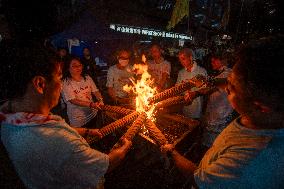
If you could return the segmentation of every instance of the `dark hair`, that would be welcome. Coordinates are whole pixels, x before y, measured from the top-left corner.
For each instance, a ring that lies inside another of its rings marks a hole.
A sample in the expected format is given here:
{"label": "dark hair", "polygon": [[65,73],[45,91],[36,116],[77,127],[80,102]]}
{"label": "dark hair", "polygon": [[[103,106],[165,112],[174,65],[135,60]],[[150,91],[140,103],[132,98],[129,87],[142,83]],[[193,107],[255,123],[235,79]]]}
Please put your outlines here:
{"label": "dark hair", "polygon": [[[80,62],[82,65],[83,67],[83,64],[80,58],[80,57],[72,55],[73,56],[69,56],[64,66],[63,75],[63,80],[66,80],[72,78],[72,77],[69,70],[72,60],[76,60]],[[81,75],[82,75],[84,79],[86,79],[86,75],[88,74],[84,73],[84,69],[83,68]]]}
{"label": "dark hair", "polygon": [[64,50],[66,50],[67,53],[68,51],[69,50],[65,47],[59,47],[58,46],[57,51]]}
{"label": "dark hair", "polygon": [[185,49],[180,50],[178,54],[180,55],[183,54],[188,57],[192,57],[193,56],[193,52],[192,49],[187,48],[183,48]]}
{"label": "dark hair", "polygon": [[90,52],[90,48],[88,47],[84,47],[83,50],[88,49]]}
{"label": "dark hair", "polygon": [[162,50],[161,45],[159,43],[155,42],[151,43],[150,49],[151,48],[155,47],[158,48],[160,50]]}
{"label": "dark hair", "polygon": [[119,49],[118,51],[117,49],[116,56],[120,56],[123,52],[127,52],[129,55],[130,57],[131,54],[129,50],[127,49]]}
{"label": "dark hair", "polygon": [[234,68],[235,73],[240,76],[245,83],[245,87],[248,92],[244,93],[252,97],[270,105],[276,110],[283,111],[284,109],[284,87],[283,83],[284,79],[284,66],[283,62],[284,48],[284,35],[278,35],[274,37],[268,37],[253,41],[247,45],[240,48],[237,54],[236,60],[237,60],[236,64]]}
{"label": "dark hair", "polygon": [[221,54],[216,52],[212,52],[211,56],[211,60],[212,58],[221,60],[222,59],[222,55]]}
{"label": "dark hair", "polygon": [[41,45],[35,43],[29,44],[24,44],[24,45],[12,42],[0,42],[0,56],[1,68],[0,73],[1,99],[12,99],[24,96],[28,85],[32,79],[36,76],[42,76],[49,80],[50,80],[57,64],[54,54],[50,52],[45,48]]}

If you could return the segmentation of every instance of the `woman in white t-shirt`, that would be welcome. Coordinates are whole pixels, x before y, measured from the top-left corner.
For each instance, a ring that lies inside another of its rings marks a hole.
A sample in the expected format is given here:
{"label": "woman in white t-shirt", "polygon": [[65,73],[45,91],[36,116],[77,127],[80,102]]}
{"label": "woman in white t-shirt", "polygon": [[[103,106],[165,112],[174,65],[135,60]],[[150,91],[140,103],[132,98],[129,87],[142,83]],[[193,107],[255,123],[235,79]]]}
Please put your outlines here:
{"label": "woman in white t-shirt", "polygon": [[[62,95],[64,100],[67,104],[67,112],[69,120],[71,126],[76,127],[88,127],[91,122],[92,124],[94,119],[97,114],[98,109],[103,105],[103,100],[102,96],[91,77],[83,73],[83,66],[79,58],[75,57],[71,57],[65,66],[65,70],[63,82]],[[93,94],[99,102],[93,102]]]}

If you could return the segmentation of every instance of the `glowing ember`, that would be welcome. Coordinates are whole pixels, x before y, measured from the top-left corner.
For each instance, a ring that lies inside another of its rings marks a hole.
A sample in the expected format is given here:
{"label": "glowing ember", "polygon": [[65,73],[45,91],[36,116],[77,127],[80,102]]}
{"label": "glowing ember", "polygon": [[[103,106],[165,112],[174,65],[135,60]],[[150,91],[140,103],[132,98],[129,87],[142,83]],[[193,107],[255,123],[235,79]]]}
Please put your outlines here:
{"label": "glowing ember", "polygon": [[[132,86],[126,85],[122,88],[128,92],[132,91],[133,92],[137,95],[136,98],[136,111],[140,113],[144,112],[147,116],[147,118],[152,120],[153,121],[155,120],[154,113],[156,112],[153,112],[155,108],[156,104],[153,104],[149,105],[148,100],[149,98],[154,96],[157,92],[155,86],[154,88],[152,87],[153,83],[153,80],[151,80],[151,76],[148,72],[148,66],[145,64],[135,64],[133,67],[136,73],[140,78],[135,81],[135,79],[131,77]],[[145,62],[146,60],[145,55],[142,56],[142,61]]]}

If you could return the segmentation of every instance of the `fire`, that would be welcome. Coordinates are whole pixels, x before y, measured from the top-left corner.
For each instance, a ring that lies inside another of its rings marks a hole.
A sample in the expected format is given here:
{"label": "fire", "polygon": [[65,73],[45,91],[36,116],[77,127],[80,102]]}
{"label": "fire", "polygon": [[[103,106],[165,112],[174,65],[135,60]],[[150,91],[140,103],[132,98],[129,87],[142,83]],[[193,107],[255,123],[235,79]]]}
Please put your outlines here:
{"label": "fire", "polygon": [[[148,72],[148,66],[145,64],[135,64],[133,67],[133,69],[136,73],[139,78],[135,80],[134,78],[131,78],[132,86],[126,85],[122,88],[126,91],[129,92],[131,91],[135,93],[133,94],[136,94],[136,111],[141,113],[144,112],[146,113],[147,117],[148,118],[154,121],[155,119],[154,115],[155,113],[154,111],[156,104],[152,105],[153,104],[149,105],[148,100],[149,98],[154,96],[157,92],[155,87],[151,87],[153,86],[153,79],[152,81],[151,76]],[[142,61],[145,63],[146,59],[145,55],[142,56]]]}
{"label": "fire", "polygon": [[146,63],[146,57],[143,53],[142,58],[142,62],[145,63]]}

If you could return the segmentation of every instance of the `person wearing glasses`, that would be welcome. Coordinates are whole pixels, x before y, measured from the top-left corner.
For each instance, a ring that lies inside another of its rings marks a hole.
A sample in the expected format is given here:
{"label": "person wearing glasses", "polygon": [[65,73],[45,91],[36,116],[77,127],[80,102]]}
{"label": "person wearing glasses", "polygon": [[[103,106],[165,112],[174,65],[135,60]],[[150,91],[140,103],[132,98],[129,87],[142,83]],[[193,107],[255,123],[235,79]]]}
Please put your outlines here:
{"label": "person wearing glasses", "polygon": [[117,63],[109,68],[107,76],[107,81],[106,85],[108,90],[108,93],[115,105],[116,104],[122,105],[131,103],[128,97],[129,97],[127,92],[123,90],[123,86],[124,86],[131,83],[130,79],[133,75],[132,71],[131,73],[131,68],[129,64],[130,53],[126,50],[121,50],[118,52],[117,59]]}

